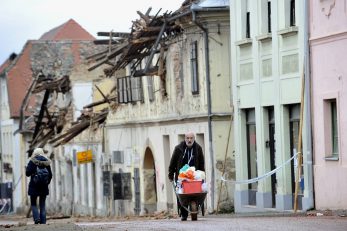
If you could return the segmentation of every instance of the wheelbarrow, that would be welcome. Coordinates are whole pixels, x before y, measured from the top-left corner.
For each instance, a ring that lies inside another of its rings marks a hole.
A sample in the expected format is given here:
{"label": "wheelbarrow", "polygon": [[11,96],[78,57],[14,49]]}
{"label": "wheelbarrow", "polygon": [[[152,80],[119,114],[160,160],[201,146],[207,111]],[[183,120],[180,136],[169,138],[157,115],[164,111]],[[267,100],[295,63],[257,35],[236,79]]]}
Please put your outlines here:
{"label": "wheelbarrow", "polygon": [[184,209],[188,211],[188,216],[190,213],[191,219],[192,221],[196,221],[198,216],[199,211],[201,211],[203,217],[205,214],[204,203],[207,193],[207,192],[184,193],[177,193],[176,190],[176,186],[174,182],[173,183],[173,187],[176,195],[181,205],[180,209]]}

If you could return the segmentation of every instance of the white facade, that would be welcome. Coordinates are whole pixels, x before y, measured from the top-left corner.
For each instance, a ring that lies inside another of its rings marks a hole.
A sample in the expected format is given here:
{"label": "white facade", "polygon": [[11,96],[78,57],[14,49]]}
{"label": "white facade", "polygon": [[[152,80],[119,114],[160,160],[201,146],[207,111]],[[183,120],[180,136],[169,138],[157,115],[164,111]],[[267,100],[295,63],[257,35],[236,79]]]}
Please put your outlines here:
{"label": "white facade", "polygon": [[[25,171],[25,167],[26,163],[24,158],[22,158],[25,153],[25,144],[22,140],[23,135],[19,133],[15,133],[19,127],[18,120],[10,118],[10,113],[7,88],[6,75],[0,79],[1,93],[1,100],[0,104],[1,114],[0,118],[1,146],[0,153],[1,151],[1,183],[5,183],[9,185],[13,191],[11,200],[13,211],[18,212],[22,212],[27,204],[26,179]],[[8,167],[4,168],[5,164]]]}
{"label": "white facade", "polygon": [[[235,108],[235,136],[236,170],[237,180],[244,180],[263,176],[271,170],[282,165],[297,152],[299,128],[302,79],[304,63],[305,30],[304,26],[305,14],[305,1],[276,0],[237,0],[231,2],[231,20],[233,31],[231,38],[233,89],[233,101]],[[273,175],[252,184],[237,184],[235,192],[235,212],[265,211],[267,209],[275,209],[281,211],[294,209],[294,195],[297,166],[295,159]],[[312,158],[309,133],[309,128],[304,126],[302,136],[303,170],[298,196],[298,208],[305,210],[313,208],[312,167]]]}
{"label": "white facade", "polygon": [[[102,172],[101,165],[102,155],[100,134],[102,134],[102,129],[95,131],[87,129],[68,143],[54,149],[55,154],[52,169],[54,173],[53,179],[50,188],[50,195],[48,198],[49,203],[51,203],[50,212],[61,212],[67,215],[73,214],[76,215],[105,215],[105,201],[102,196]],[[72,100],[73,104],[73,114],[74,122],[80,116],[84,106],[93,102],[93,81],[80,80],[72,83],[72,94],[65,98],[65,102]],[[92,150],[93,156],[93,162],[87,163],[79,164],[76,158],[77,152],[87,151],[85,150]],[[66,104],[66,103],[61,102],[59,103]]]}

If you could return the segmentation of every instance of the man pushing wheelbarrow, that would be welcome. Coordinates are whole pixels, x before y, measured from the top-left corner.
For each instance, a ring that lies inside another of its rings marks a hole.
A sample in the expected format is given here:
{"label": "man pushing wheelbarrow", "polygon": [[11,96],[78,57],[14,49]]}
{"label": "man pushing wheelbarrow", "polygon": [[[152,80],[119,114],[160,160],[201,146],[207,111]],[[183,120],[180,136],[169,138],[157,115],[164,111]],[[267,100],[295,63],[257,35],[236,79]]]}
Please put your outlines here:
{"label": "man pushing wheelbarrow", "polygon": [[[194,180],[188,180],[178,181],[179,172],[184,166],[188,168],[190,167],[194,167],[196,171],[204,172],[205,170],[204,155],[201,147],[195,140],[195,135],[192,131],[185,134],[185,140],[183,141],[175,147],[170,163],[168,172],[169,172],[168,176],[170,181],[173,182],[177,198],[177,205],[180,216],[182,221],[186,221],[188,216],[189,212],[191,212],[192,220],[197,220],[197,211],[199,206],[202,207],[202,211],[204,211],[203,202],[206,196],[206,192],[200,191],[201,187],[202,181],[197,182]],[[183,191],[179,188],[183,185]]]}

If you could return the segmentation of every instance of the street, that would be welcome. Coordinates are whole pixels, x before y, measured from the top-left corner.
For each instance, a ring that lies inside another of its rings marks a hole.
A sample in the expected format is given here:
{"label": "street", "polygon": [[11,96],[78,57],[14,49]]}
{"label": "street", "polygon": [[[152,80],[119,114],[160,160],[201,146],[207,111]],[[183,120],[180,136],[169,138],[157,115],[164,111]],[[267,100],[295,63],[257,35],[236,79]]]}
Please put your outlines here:
{"label": "street", "polygon": [[9,230],[13,231],[28,230],[51,230],[49,231],[64,230],[68,231],[77,230],[105,230],[109,231],[114,230],[125,230],[129,231],[136,230],[183,230],[187,231],[200,230],[219,230],[238,230],[257,231],[261,230],[276,231],[280,230],[283,231],[295,230],[306,231],[347,231],[347,218],[344,214],[339,216],[335,215],[326,216],[321,214],[315,215],[282,215],[242,216],[233,214],[231,215],[207,215],[198,217],[198,221],[181,221],[178,217],[168,218],[146,217],[140,217],[116,219],[102,218],[78,218],[56,219],[49,219],[46,225],[34,225],[30,218],[12,218],[4,216],[0,217],[0,230]]}

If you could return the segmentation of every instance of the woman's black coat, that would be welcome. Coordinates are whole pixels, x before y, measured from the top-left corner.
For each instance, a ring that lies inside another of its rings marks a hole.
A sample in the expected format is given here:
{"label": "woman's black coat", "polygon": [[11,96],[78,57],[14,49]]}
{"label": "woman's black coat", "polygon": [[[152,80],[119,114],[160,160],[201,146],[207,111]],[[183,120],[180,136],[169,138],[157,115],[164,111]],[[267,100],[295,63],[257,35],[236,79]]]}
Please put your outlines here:
{"label": "woman's black coat", "polygon": [[50,182],[52,178],[52,173],[50,165],[51,161],[42,155],[32,156],[26,168],[26,176],[31,178],[30,179],[28,193],[29,196],[34,196],[47,195],[49,194],[49,190],[48,185],[38,186],[33,183],[32,178],[31,176],[35,174],[37,166],[40,168],[46,167],[49,173],[49,184]]}

